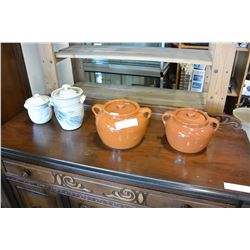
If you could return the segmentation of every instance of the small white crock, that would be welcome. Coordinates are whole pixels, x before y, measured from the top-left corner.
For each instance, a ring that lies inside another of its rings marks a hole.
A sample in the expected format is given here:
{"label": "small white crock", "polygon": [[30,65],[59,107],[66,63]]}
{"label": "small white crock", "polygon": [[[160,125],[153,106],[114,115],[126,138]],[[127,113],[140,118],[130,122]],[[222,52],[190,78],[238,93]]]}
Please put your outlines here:
{"label": "small white crock", "polygon": [[33,122],[37,124],[43,124],[48,122],[52,117],[52,109],[50,105],[50,97],[45,95],[43,95],[35,94],[34,96],[26,100],[24,106],[28,111],[29,116],[32,121]]}
{"label": "small white crock", "polygon": [[79,128],[82,124],[84,116],[84,108],[83,101],[84,103],[86,97],[83,93],[82,89],[78,87],[73,87],[67,84],[66,84],[61,87],[61,88],[54,90],[51,94],[51,103],[54,107],[54,109],[55,115],[59,123],[64,130],[74,130]]}

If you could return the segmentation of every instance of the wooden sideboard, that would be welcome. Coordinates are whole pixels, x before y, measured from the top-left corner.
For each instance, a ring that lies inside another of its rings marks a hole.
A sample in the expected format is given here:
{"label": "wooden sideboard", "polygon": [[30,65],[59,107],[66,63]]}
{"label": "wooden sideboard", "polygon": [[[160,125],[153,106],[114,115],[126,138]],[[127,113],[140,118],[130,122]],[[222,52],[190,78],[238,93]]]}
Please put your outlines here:
{"label": "wooden sideboard", "polygon": [[186,208],[195,207],[243,207],[250,203],[250,194],[224,189],[224,182],[250,186],[250,161],[249,157],[250,147],[245,132],[241,129],[237,119],[229,116],[216,116],[222,122],[220,127],[205,150],[196,154],[184,154],[176,151],[168,144],[164,132],[164,126],[160,120],[151,119],[149,127],[143,141],[137,146],[129,150],[113,150],[103,145],[96,131],[94,116],[90,111],[85,112],[84,122],[80,129],[73,131],[63,131],[54,116],[49,123],[42,125],[33,124],[29,118],[25,111],[20,113],[2,126],[2,143],[1,147],[2,161],[2,189],[4,196],[13,207],[69,207],[78,208],[101,207],[182,207]]}

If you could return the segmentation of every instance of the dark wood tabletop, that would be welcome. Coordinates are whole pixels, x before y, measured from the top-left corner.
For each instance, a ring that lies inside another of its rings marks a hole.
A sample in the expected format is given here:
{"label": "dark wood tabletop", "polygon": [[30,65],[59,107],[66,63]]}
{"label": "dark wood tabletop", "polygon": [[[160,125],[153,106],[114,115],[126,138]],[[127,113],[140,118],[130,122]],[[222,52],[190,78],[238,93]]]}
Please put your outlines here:
{"label": "dark wood tabletop", "polygon": [[27,112],[24,111],[2,126],[2,156],[15,158],[21,160],[34,162],[38,164],[50,167],[57,167],[62,164],[67,171],[84,172],[90,175],[102,175],[104,179],[109,177],[115,180],[120,180],[125,179],[139,185],[141,183],[153,186],[157,189],[171,188],[171,184],[180,189],[184,188],[187,190],[191,188],[202,193],[208,192],[236,196],[242,195],[250,199],[249,194],[224,189],[224,182],[250,186],[250,147],[246,134],[243,130],[225,126],[218,129],[207,148],[201,152],[196,154],[186,154],[178,152],[172,148],[168,143],[164,133],[164,127],[161,121],[151,119],[149,127],[143,140],[139,145],[134,148],[127,150],[113,150],[103,145],[96,131],[94,115],[90,112],[85,112],[84,122],[80,129],[73,131],[66,131],[61,128],[55,117],[48,123],[43,125],[37,125],[32,123],[28,116]]}

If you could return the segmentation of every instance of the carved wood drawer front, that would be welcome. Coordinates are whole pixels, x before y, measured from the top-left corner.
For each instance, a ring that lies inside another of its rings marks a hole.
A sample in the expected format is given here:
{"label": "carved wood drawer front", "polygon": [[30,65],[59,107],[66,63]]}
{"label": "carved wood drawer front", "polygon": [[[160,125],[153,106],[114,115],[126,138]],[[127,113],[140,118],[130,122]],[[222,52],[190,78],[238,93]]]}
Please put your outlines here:
{"label": "carved wood drawer front", "polygon": [[9,160],[3,159],[3,163],[5,168],[6,173],[9,174],[14,175],[20,178],[24,179],[28,181],[37,181],[42,182],[53,183],[54,179],[51,175],[51,171],[48,171],[48,169],[35,165],[12,160]]}
{"label": "carved wood drawer front", "polygon": [[216,202],[208,200],[201,199],[182,196],[180,195],[171,194],[167,193],[155,192],[151,194],[150,194],[148,198],[148,203],[153,207],[158,207],[187,208],[213,208],[234,207],[233,205],[220,202]]}
{"label": "carved wood drawer front", "polygon": [[[127,185],[78,175],[68,173],[30,164],[9,160],[3,160],[7,173],[13,175],[13,174],[26,181],[34,181],[41,182],[50,187],[52,187],[52,191],[58,192],[77,199],[87,202],[85,201],[100,204],[95,207],[110,207],[114,206],[123,207],[173,207],[177,208],[202,207],[232,207],[232,205],[228,204],[195,198],[192,198],[180,195],[176,195]],[[81,205],[76,205],[76,201],[73,201],[73,207],[78,207]]]}

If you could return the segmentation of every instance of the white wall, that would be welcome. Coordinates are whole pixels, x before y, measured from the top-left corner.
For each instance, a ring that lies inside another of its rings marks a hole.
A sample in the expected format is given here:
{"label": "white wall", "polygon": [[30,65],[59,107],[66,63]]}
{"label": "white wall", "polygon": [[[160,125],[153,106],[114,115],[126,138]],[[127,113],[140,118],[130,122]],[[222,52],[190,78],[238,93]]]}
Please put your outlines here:
{"label": "white wall", "polygon": [[[45,80],[44,78],[42,64],[39,50],[38,45],[38,43],[21,43],[22,50],[29,80],[31,88],[32,94],[34,95],[35,93],[44,94],[49,94],[51,93],[46,93],[46,89],[44,84]],[[56,64],[58,80],[59,81],[59,85],[66,84],[66,83],[72,85],[74,84],[73,77],[72,68],[70,59],[65,59]],[[68,46],[68,44],[66,43],[53,43],[53,47],[54,51],[58,51],[58,50]]]}

